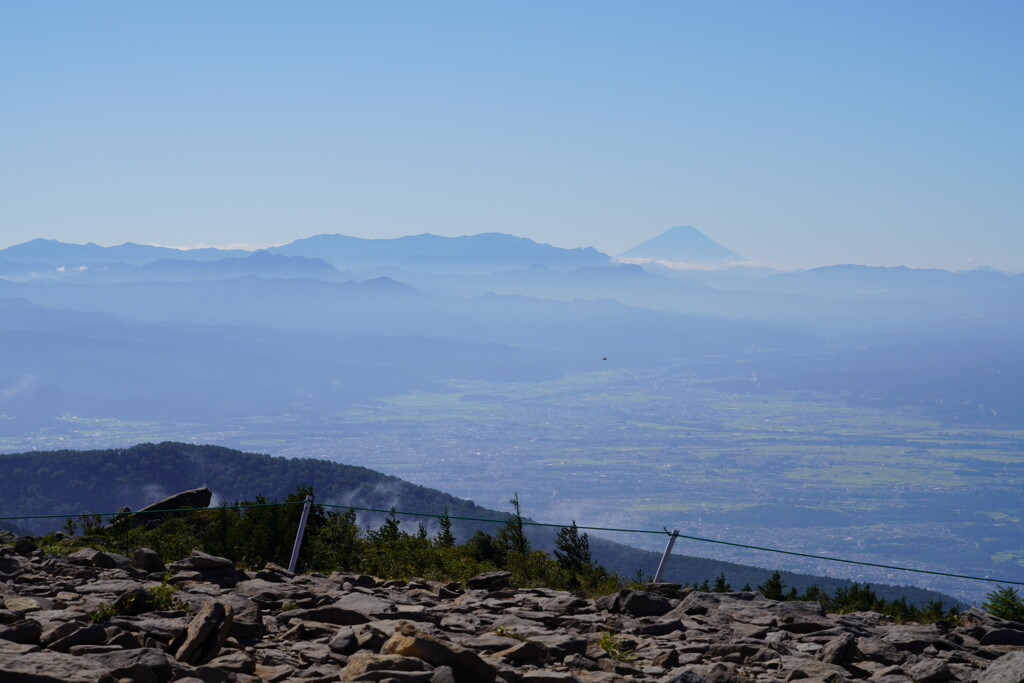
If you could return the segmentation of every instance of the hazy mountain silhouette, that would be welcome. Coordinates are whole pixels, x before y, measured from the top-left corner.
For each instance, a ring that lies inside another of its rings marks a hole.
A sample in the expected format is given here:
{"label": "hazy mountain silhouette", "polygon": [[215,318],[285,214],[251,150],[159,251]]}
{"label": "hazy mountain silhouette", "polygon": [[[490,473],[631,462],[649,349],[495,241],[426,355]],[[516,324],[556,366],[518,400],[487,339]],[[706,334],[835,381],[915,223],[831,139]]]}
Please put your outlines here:
{"label": "hazy mountain silhouette", "polygon": [[736,261],[744,261],[742,257],[721,245],[692,226],[676,226],[659,235],[644,242],[619,255],[619,258],[642,258],[681,263],[719,265]]}
{"label": "hazy mountain silhouette", "polygon": [[251,252],[242,250],[225,250],[213,248],[183,249],[137,244],[130,242],[115,246],[105,247],[91,242],[86,244],[74,244],[61,242],[56,240],[36,239],[9,247],[0,251],[0,260],[4,260],[25,263],[46,263],[56,266],[74,266],[98,263],[121,263],[139,265],[162,259],[211,260],[232,257],[248,256]]}
{"label": "hazy mountain silhouette", "polygon": [[817,268],[795,272],[770,275],[752,284],[750,288],[762,291],[810,294],[820,296],[876,296],[885,295],[903,297],[908,295],[941,294],[986,290],[1017,289],[1024,287],[1024,276],[1016,276],[985,268],[961,272],[954,272],[938,269],[919,269],[902,266],[888,267],[845,264]]}
{"label": "hazy mountain silhouette", "polygon": [[[338,268],[366,269],[381,266],[391,266],[440,272],[488,272],[493,270],[523,267],[538,263],[554,268],[572,268],[609,264],[612,258],[590,247],[566,249],[503,233],[485,233],[470,236],[450,237],[424,234],[391,239],[365,239],[335,234],[316,235],[266,250],[267,254],[321,259]],[[85,265],[118,263],[138,266],[162,260],[209,261],[251,256],[253,251],[207,248],[186,250],[130,243],[105,248],[94,243],[72,244],[51,240],[37,239],[0,250],[0,260],[23,264],[38,263],[70,267]]]}
{"label": "hazy mountain silhouette", "polygon": [[565,268],[607,264],[611,260],[609,256],[591,248],[564,249],[503,233],[486,233],[452,238],[428,234],[409,236],[392,239],[364,239],[335,234],[320,235],[298,240],[286,245],[269,249],[271,253],[321,258],[338,268],[360,269],[387,265],[443,272],[485,272],[493,270],[527,266],[538,263],[555,268]]}
{"label": "hazy mountain silhouette", "polygon": [[223,417],[326,410],[380,396],[417,390],[439,390],[438,381],[462,378],[492,381],[540,381],[558,377],[565,371],[582,369],[583,364],[564,352],[517,348],[496,344],[476,344],[416,336],[380,336],[360,333],[307,335],[261,327],[145,323],[124,316],[52,309],[15,299],[0,299],[0,345],[5,361],[0,370],[0,413],[22,420],[34,418],[51,419],[63,414],[99,417],[208,420]]}
{"label": "hazy mountain silhouette", "polygon": [[250,276],[266,278],[308,278],[329,281],[345,281],[354,279],[351,273],[343,273],[321,259],[271,254],[265,251],[257,251],[248,256],[227,258],[208,261],[192,261],[180,259],[163,259],[142,265],[116,264],[100,264],[81,271],[74,271],[74,276],[82,281],[95,283],[146,281],[191,281],[218,280]]}

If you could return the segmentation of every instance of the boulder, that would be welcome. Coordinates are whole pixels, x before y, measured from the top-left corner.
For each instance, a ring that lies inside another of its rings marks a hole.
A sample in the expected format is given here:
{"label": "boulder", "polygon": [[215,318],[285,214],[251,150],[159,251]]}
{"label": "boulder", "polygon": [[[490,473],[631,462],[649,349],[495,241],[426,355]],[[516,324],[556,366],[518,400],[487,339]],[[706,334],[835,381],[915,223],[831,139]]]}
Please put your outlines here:
{"label": "boulder", "polygon": [[0,626],[0,639],[15,643],[26,644],[39,644],[42,631],[41,625],[35,620],[28,619],[17,621],[5,626]]}
{"label": "boulder", "polygon": [[491,591],[499,591],[509,587],[511,580],[511,573],[502,571],[481,573],[466,580],[466,587],[469,589]]}
{"label": "boulder", "polygon": [[978,683],[1024,683],[1024,651],[1012,651],[1003,655],[992,663],[978,679]]}
{"label": "boulder", "polygon": [[0,649],[0,681],[7,683],[118,683],[117,677],[110,672],[105,666],[82,657],[76,657],[65,654],[49,652],[25,652],[12,656]]}
{"label": "boulder", "polygon": [[177,649],[175,656],[179,661],[196,666],[206,663],[218,655],[231,629],[233,618],[232,608],[220,602],[208,602],[189,623],[182,643]]}
{"label": "boulder", "polygon": [[383,680],[383,678],[362,678],[369,672],[430,672],[433,668],[420,658],[411,657],[392,654],[378,654],[367,651],[361,651],[351,656],[348,661],[340,676],[340,681],[373,680]]}
{"label": "boulder", "polygon": [[935,659],[923,659],[908,668],[907,673],[915,683],[945,683],[956,680],[956,677],[945,662]]}
{"label": "boulder", "polygon": [[486,683],[494,680],[497,672],[495,668],[470,649],[437,638],[417,629],[409,624],[402,624],[397,628],[395,633],[381,648],[382,654],[394,654],[420,659],[434,666],[447,666],[451,668],[457,679]]}
{"label": "boulder", "polygon": [[144,525],[148,528],[154,528],[167,516],[172,513],[166,511],[188,508],[208,508],[212,498],[212,491],[206,487],[202,487],[177,493],[140,509],[131,516],[133,526],[140,526]]}
{"label": "boulder", "polygon": [[162,573],[166,571],[166,567],[156,551],[150,548],[144,548],[136,549],[133,556],[132,566],[145,572],[150,573],[158,572]]}
{"label": "boulder", "polygon": [[657,594],[627,589],[623,589],[614,594],[600,598],[597,602],[597,608],[617,614],[625,614],[636,617],[653,617],[665,615],[672,609],[672,604],[668,599]]}
{"label": "boulder", "polygon": [[120,679],[127,678],[137,683],[165,683],[176,678],[182,668],[181,664],[163,650],[151,648],[138,648],[138,649],[114,651],[105,653],[84,655],[77,659],[90,660],[109,670],[114,676]]}
{"label": "boulder", "polygon": [[1020,630],[1007,628],[996,628],[985,633],[980,640],[981,645],[1004,645],[1021,647],[1024,646],[1024,630]]}

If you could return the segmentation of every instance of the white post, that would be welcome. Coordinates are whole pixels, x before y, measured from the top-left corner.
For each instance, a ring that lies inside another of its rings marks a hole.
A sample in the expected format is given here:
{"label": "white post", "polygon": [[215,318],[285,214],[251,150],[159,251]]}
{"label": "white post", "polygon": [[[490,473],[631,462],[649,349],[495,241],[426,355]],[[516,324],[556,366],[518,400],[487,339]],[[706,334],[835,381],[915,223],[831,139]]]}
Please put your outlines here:
{"label": "white post", "polygon": [[656,574],[653,580],[653,583],[658,583],[660,582],[665,569],[676,539],[678,535],[678,530],[674,529],[670,535],[662,558],[657,569]]}
{"label": "white post", "polygon": [[290,572],[294,573],[296,569],[299,552],[301,547],[306,526],[313,498],[314,496],[310,495],[306,497],[295,539],[288,568]]}

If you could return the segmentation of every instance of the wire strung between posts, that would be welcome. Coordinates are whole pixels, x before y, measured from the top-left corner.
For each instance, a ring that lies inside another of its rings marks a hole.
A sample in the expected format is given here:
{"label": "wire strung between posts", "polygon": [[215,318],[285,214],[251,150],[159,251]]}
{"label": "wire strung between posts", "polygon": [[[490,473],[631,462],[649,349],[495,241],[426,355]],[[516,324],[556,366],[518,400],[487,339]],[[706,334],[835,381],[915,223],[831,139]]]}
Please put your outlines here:
{"label": "wire strung between posts", "polygon": [[[864,566],[940,576],[1003,584],[1007,584],[1024,586],[1024,582],[967,575],[904,567],[818,555],[706,538],[676,533],[676,537],[695,541],[801,557]],[[582,526],[577,525],[576,529],[599,531],[673,535],[666,530],[653,530]],[[444,516],[435,514],[407,512],[350,506],[326,505],[324,507],[399,514],[416,516],[440,518]],[[450,519],[504,524],[508,520],[499,520],[469,517],[449,516]],[[523,525],[547,527],[569,528],[569,525],[523,521]]]}
{"label": "wire strung between posts", "polygon": [[[840,558],[752,545],[675,533],[676,537],[701,542],[799,557],[870,567],[1001,584],[1024,586],[1024,582],[912,568]],[[105,516],[159,514],[304,505],[306,500],[274,503],[256,503],[220,506],[215,508],[181,508],[175,509],[107,512],[95,513],[0,516],[0,520],[46,519],[93,516]],[[509,519],[496,519],[402,511],[397,510],[317,503],[322,507],[349,510],[432,518],[440,519],[446,516],[451,520],[470,521],[497,524],[505,524]],[[576,525],[577,530],[672,535],[668,530],[658,530],[585,526]],[[563,524],[522,521],[522,525],[565,529],[571,526]]]}

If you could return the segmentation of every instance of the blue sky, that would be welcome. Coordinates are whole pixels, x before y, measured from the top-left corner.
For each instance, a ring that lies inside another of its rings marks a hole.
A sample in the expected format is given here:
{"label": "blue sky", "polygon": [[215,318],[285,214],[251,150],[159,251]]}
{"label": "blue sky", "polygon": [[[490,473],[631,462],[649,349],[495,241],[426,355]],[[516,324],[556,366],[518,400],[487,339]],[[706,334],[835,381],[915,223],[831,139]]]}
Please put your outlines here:
{"label": "blue sky", "polygon": [[793,267],[846,263],[964,268],[982,264],[1024,270],[1022,96],[1024,4],[1017,2],[522,2],[315,2],[33,3],[0,0],[0,247],[38,237],[109,244],[128,241],[176,245],[272,244],[328,231],[377,238],[427,232],[454,235],[500,230],[563,246],[592,246],[616,254],[676,224],[691,224],[751,260]]}

